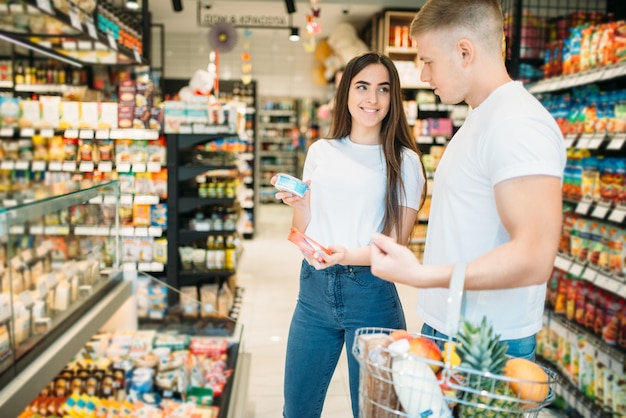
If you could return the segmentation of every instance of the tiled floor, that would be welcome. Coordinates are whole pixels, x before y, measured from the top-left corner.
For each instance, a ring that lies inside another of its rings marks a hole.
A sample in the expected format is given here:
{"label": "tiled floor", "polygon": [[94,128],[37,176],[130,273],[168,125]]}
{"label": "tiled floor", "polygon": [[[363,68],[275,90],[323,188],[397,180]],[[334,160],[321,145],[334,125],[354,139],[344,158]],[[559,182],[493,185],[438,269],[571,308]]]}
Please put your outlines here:
{"label": "tiled floor", "polygon": [[[284,359],[288,329],[298,290],[299,271],[302,258],[298,249],[286,239],[291,221],[291,208],[281,204],[266,204],[257,209],[257,231],[254,239],[244,241],[244,251],[238,269],[238,282],[244,289],[243,305],[240,318],[243,325],[243,337],[242,350],[251,354],[247,412],[245,418],[276,418],[282,416]],[[330,386],[321,418],[346,418],[351,416],[346,361],[344,352]],[[409,331],[418,331],[422,325],[414,312],[417,290],[403,286],[399,291],[405,309]]]}

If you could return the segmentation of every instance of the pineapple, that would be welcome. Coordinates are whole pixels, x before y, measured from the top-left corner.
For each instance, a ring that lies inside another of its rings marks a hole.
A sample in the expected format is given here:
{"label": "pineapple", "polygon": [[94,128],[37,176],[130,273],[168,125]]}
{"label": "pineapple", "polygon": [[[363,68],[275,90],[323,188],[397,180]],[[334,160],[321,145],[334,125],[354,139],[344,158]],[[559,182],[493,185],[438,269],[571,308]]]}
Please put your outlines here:
{"label": "pineapple", "polygon": [[[516,400],[516,394],[509,386],[508,382],[482,376],[483,374],[502,375],[507,359],[506,355],[507,345],[499,343],[499,335],[494,335],[492,327],[488,325],[485,317],[479,326],[475,326],[462,319],[461,329],[457,337],[458,343],[456,349],[457,353],[461,360],[461,367],[481,372],[481,374],[462,373],[464,377],[463,385],[470,389],[459,396],[459,417],[522,417],[521,405]],[[482,395],[473,391],[485,391]]]}

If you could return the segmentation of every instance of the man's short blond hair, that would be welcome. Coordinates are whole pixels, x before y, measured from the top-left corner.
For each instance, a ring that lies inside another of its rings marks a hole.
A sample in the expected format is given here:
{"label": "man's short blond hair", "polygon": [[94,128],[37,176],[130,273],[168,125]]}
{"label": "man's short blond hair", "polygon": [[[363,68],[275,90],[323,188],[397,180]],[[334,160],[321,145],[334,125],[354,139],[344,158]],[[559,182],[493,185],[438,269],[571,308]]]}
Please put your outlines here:
{"label": "man's short blond hair", "polygon": [[466,34],[472,34],[472,41],[482,43],[487,49],[500,52],[502,48],[503,30],[503,15],[499,0],[429,0],[419,11],[411,24],[410,33],[414,38],[424,33],[438,31],[446,32],[457,31]]}

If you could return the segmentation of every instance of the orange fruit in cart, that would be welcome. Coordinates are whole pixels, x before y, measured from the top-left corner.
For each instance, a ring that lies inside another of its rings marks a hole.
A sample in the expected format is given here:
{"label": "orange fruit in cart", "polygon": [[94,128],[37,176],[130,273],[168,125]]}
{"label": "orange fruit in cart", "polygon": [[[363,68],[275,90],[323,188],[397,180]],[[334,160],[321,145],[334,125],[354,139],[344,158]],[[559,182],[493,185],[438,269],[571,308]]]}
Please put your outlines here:
{"label": "orange fruit in cart", "polygon": [[[510,382],[510,386],[516,394],[519,399],[526,401],[530,401],[540,403],[545,400],[549,390],[548,376],[544,370],[538,365],[532,361],[520,358],[513,358],[508,360],[505,366],[504,371],[505,376],[516,380]],[[529,404],[524,407],[534,407],[534,404]]]}
{"label": "orange fruit in cart", "polygon": [[[436,343],[428,338],[423,336],[419,336],[414,338],[409,341],[410,353],[419,357],[438,362],[442,362],[442,354],[440,349]],[[428,363],[432,370],[436,373],[441,369],[441,366],[437,364]]]}

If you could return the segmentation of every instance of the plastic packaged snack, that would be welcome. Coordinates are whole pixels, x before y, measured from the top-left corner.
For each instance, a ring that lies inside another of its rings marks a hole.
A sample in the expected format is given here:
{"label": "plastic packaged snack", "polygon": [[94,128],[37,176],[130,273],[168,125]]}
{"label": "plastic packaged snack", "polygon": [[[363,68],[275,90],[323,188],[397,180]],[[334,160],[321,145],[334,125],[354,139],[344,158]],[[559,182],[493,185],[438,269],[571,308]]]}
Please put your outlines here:
{"label": "plastic packaged snack", "polygon": [[301,180],[293,176],[283,173],[277,173],[277,180],[275,186],[278,190],[292,193],[302,198],[308,189],[308,185]]}
{"label": "plastic packaged snack", "polygon": [[331,251],[304,234],[295,228],[291,227],[288,240],[296,244],[304,254],[311,257],[316,253],[324,252],[329,255],[333,254]]}

